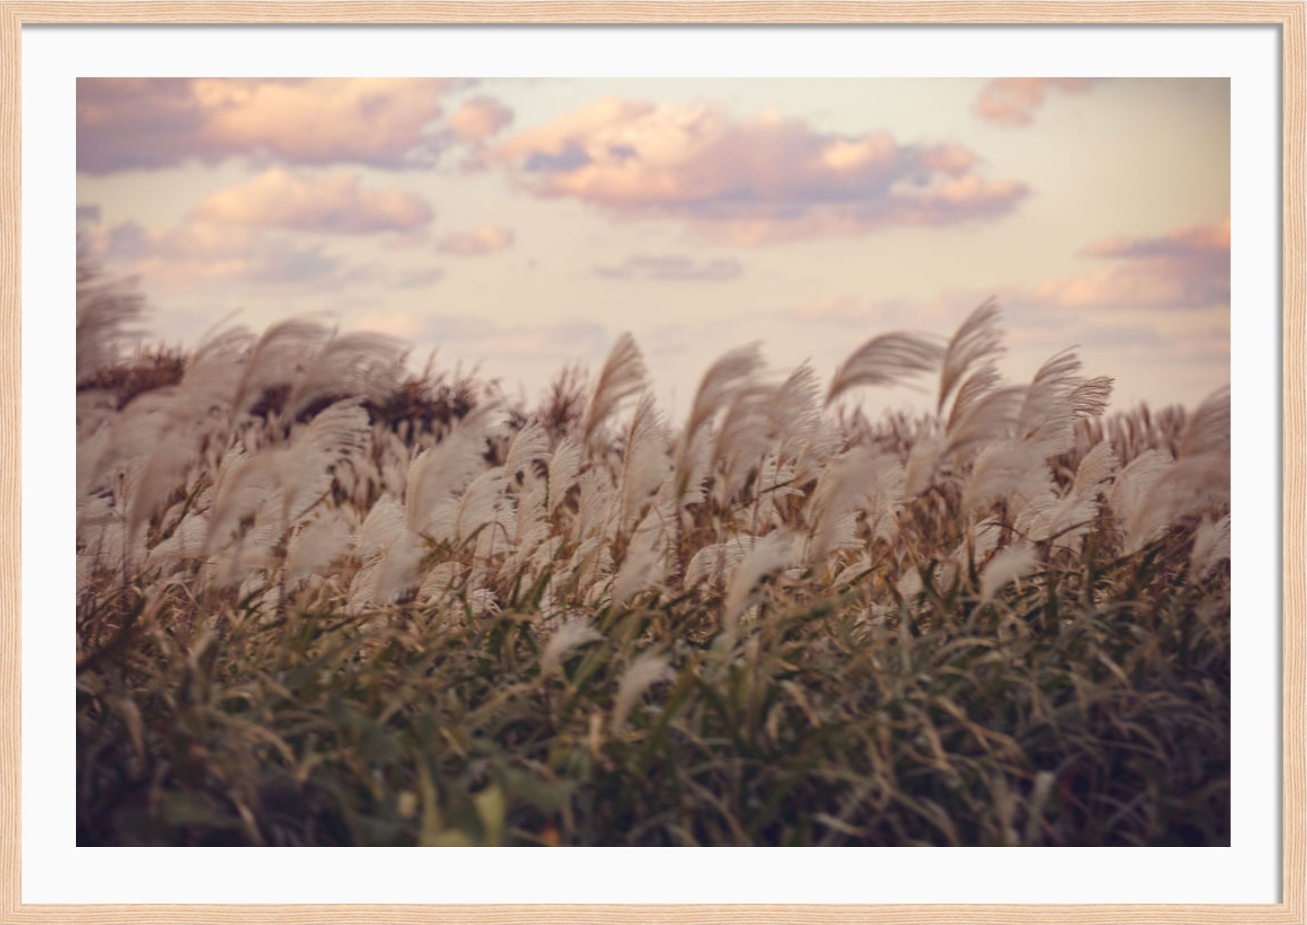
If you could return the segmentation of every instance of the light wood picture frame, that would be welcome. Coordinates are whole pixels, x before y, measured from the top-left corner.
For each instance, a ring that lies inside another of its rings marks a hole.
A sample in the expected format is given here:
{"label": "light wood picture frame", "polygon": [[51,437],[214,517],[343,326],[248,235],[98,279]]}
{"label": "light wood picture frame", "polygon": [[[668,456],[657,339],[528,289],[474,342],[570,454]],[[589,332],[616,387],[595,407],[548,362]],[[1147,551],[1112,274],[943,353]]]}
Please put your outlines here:
{"label": "light wood picture frame", "polygon": [[[763,923],[924,922],[1231,923],[1307,923],[1307,663],[1307,586],[1307,452],[1307,157],[1307,3],[1275,0],[1172,2],[1137,1],[949,0],[904,3],[899,0],[525,0],[270,0],[261,3],[244,0],[0,0],[0,923],[286,923],[331,922],[604,923]],[[44,24],[375,24],[828,24],[1262,24],[1281,29],[1282,231],[1282,590],[1282,901],[1266,905],[683,905],[42,905],[23,902],[21,886],[21,439],[21,34],[24,26]]]}

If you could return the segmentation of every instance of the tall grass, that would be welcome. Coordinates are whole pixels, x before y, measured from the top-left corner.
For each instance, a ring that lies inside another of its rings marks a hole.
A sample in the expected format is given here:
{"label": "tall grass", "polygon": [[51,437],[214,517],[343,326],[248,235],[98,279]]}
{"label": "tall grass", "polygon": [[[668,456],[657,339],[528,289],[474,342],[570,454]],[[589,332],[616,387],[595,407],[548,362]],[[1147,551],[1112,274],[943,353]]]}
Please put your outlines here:
{"label": "tall grass", "polygon": [[[566,369],[538,409],[511,406],[484,382],[407,374],[401,344],[294,319],[255,335],[223,327],[171,365],[123,346],[138,306],[88,274],[78,301],[78,836],[80,844],[435,845],[1030,845],[1227,844],[1229,839],[1229,398],[1223,390],[1186,411],[1107,413],[1111,381],[1084,374],[1073,352],[1055,354],[1029,383],[1004,383],[996,370],[1004,339],[997,305],[982,305],[948,338],[899,331],[870,339],[823,385],[811,368],[771,375],[756,344],[730,351],[707,371],[684,421],[669,421],[652,399],[639,345],[624,335],[592,382]],[[932,414],[869,416],[877,391],[907,383],[934,391]]]}

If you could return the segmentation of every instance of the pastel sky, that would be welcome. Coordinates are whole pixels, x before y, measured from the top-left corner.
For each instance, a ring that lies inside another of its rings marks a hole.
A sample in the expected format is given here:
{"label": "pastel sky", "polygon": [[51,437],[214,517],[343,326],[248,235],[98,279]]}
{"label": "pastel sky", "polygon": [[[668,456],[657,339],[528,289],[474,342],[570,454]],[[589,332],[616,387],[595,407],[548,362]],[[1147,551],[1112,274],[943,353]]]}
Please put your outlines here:
{"label": "pastel sky", "polygon": [[[629,329],[643,348],[663,404],[683,409],[705,367],[729,348],[757,340],[779,371],[809,359],[824,378],[863,340],[892,329],[948,332],[985,297],[998,297],[1010,337],[1005,372],[1025,377],[1056,350],[1078,344],[1089,373],[1117,378],[1116,405],[1194,403],[1229,380],[1229,83],[1222,79],[1020,79],[463,80],[459,79],[81,79],[78,84],[78,228],[87,246],[112,273],[134,275],[150,302],[159,339],[189,345],[230,314],[255,330],[286,316],[312,314],[334,319],[342,328],[387,331],[414,343],[415,366],[437,347],[437,367],[472,366],[533,401],[563,364],[578,361],[596,371],[616,337]],[[891,405],[912,399],[882,394],[874,400]]]}

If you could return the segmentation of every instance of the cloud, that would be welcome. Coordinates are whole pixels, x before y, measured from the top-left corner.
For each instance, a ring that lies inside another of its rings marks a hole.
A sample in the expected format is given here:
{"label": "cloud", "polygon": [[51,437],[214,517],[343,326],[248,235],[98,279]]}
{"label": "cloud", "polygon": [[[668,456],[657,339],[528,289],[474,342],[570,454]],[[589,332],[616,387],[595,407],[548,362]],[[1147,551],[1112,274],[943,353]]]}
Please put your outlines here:
{"label": "cloud", "polygon": [[77,164],[80,171],[96,174],[132,169],[154,169],[176,166],[192,158],[212,165],[236,154],[257,160],[299,164],[351,163],[391,168],[432,161],[442,142],[426,129],[441,113],[441,97],[459,84],[448,79],[331,78],[282,79],[194,78],[79,78],[77,85]]}
{"label": "cloud", "polygon": [[341,234],[366,234],[380,232],[408,232],[428,224],[434,215],[427,201],[416,195],[396,188],[379,190],[363,188],[358,174],[334,173],[316,180],[302,178],[280,168],[265,172],[248,183],[214,193],[201,202],[192,213],[192,221],[199,222]]}
{"label": "cloud", "polygon": [[501,131],[512,123],[514,116],[512,110],[496,100],[487,96],[477,96],[467,101],[448,118],[449,126],[456,137],[462,141],[472,143],[480,143]]}
{"label": "cloud", "polygon": [[1230,221],[1228,217],[1222,223],[1176,230],[1157,237],[1136,237],[1118,236],[1090,243],[1080,252],[1086,256],[1109,261],[1110,265],[1089,274],[1051,282],[1036,287],[1032,295],[1065,308],[1086,309],[1134,308],[1191,309],[1228,305],[1230,300]]}
{"label": "cloud", "polygon": [[1088,91],[1095,81],[1090,78],[1054,78],[1020,77],[1016,78],[1002,78],[989,81],[982,90],[976,101],[976,109],[982,118],[1000,125],[1011,127],[1025,126],[1032,122],[1034,112],[1043,106],[1049,91],[1055,90],[1072,95],[1082,94]]}
{"label": "cloud", "polygon": [[92,225],[100,224],[101,218],[101,209],[98,205],[92,204],[78,204],[76,207],[76,220],[79,227],[84,223]]}
{"label": "cloud", "polygon": [[834,235],[858,235],[894,226],[938,226],[999,216],[1011,211],[1028,192],[1022,182],[986,180],[978,171],[978,156],[959,145],[902,145],[885,132],[851,135],[818,132],[806,122],[770,111],[749,119],[738,119],[716,104],[674,106],[607,98],[511,137],[492,150],[487,159],[507,166],[524,189],[539,197],[577,199],[625,217],[676,219],[712,238],[747,245]]}
{"label": "cloud", "polygon": [[1081,250],[1087,256],[1139,259],[1163,258],[1228,263],[1231,240],[1231,224],[1228,216],[1221,224],[1193,227],[1174,231],[1161,236],[1140,238],[1125,236],[1118,236],[1093,242]]}
{"label": "cloud", "polygon": [[[1230,286],[1229,259],[1230,225],[1228,220],[1214,225],[1180,229],[1152,237],[1118,236],[1090,243],[1080,252],[1107,265],[1083,274],[1031,284],[1010,284],[940,293],[936,298],[875,300],[845,294],[785,308],[775,316],[779,322],[811,328],[816,323],[838,328],[853,339],[903,327],[946,332],[986,298],[997,297],[1014,356],[1031,369],[1055,351],[1075,344],[1105,374],[1117,377],[1122,395],[1191,401],[1187,388],[1211,389],[1228,379],[1230,342],[1229,307]],[[823,338],[822,343],[840,343],[839,335]]]}
{"label": "cloud", "polygon": [[512,230],[494,225],[485,225],[471,231],[447,236],[437,243],[437,252],[458,256],[482,256],[505,250],[513,244],[516,236]]}
{"label": "cloud", "polygon": [[738,260],[728,258],[698,261],[688,256],[676,255],[654,255],[636,254],[628,257],[620,265],[595,267],[594,272],[600,278],[612,280],[669,281],[682,282],[689,281],[722,282],[739,278],[744,270]]}
{"label": "cloud", "polygon": [[[1081,343],[1115,343],[1126,337],[1133,342],[1162,316],[1228,309],[1230,295],[1229,218],[1215,225],[1181,229],[1156,237],[1119,236],[1090,243],[1080,252],[1108,264],[1086,273],[1029,284],[999,284],[988,289],[947,292],[934,299],[871,299],[847,295],[822,298],[783,310],[781,316],[794,321],[819,322],[863,328],[869,325],[935,327],[970,310],[990,296],[997,297],[1014,331],[1042,339],[1050,333],[1066,338],[1069,325],[1076,325]],[[1135,317],[1147,313],[1148,322],[1142,328]],[[1106,341],[1111,331],[1121,336]],[[1166,322],[1173,327],[1184,322]]]}
{"label": "cloud", "polygon": [[305,290],[338,289],[360,280],[367,272],[357,267],[348,267],[316,245],[304,247],[244,226],[193,222],[174,227],[148,227],[132,220],[91,229],[88,240],[92,254],[121,269],[139,276],[151,287],[174,291],[192,291],[204,285],[239,283],[267,288]]}

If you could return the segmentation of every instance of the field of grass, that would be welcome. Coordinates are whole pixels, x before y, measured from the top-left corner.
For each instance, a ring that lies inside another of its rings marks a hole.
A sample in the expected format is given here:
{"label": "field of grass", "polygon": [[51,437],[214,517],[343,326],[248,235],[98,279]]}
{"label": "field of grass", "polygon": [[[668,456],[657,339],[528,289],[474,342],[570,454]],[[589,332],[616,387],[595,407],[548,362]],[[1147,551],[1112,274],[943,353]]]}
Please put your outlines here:
{"label": "field of grass", "polygon": [[[707,371],[685,420],[668,421],[653,402],[638,345],[623,336],[595,377],[565,370],[537,409],[506,403],[489,383],[407,372],[401,345],[379,335],[339,334],[309,320],[286,321],[257,336],[223,327],[187,354],[127,348],[142,308],[129,292],[78,270],[77,842],[89,845],[1223,845],[1230,835],[1229,395],[1224,390],[1185,409],[1111,411],[1111,381],[1083,374],[1073,352],[1054,355],[1030,383],[1004,383],[996,372],[1003,339],[997,306],[981,305],[951,336],[893,333],[870,337],[825,384],[808,368],[774,377],[754,345],[731,351]],[[916,418],[870,413],[887,390],[906,384],[929,390],[936,411]]]}

